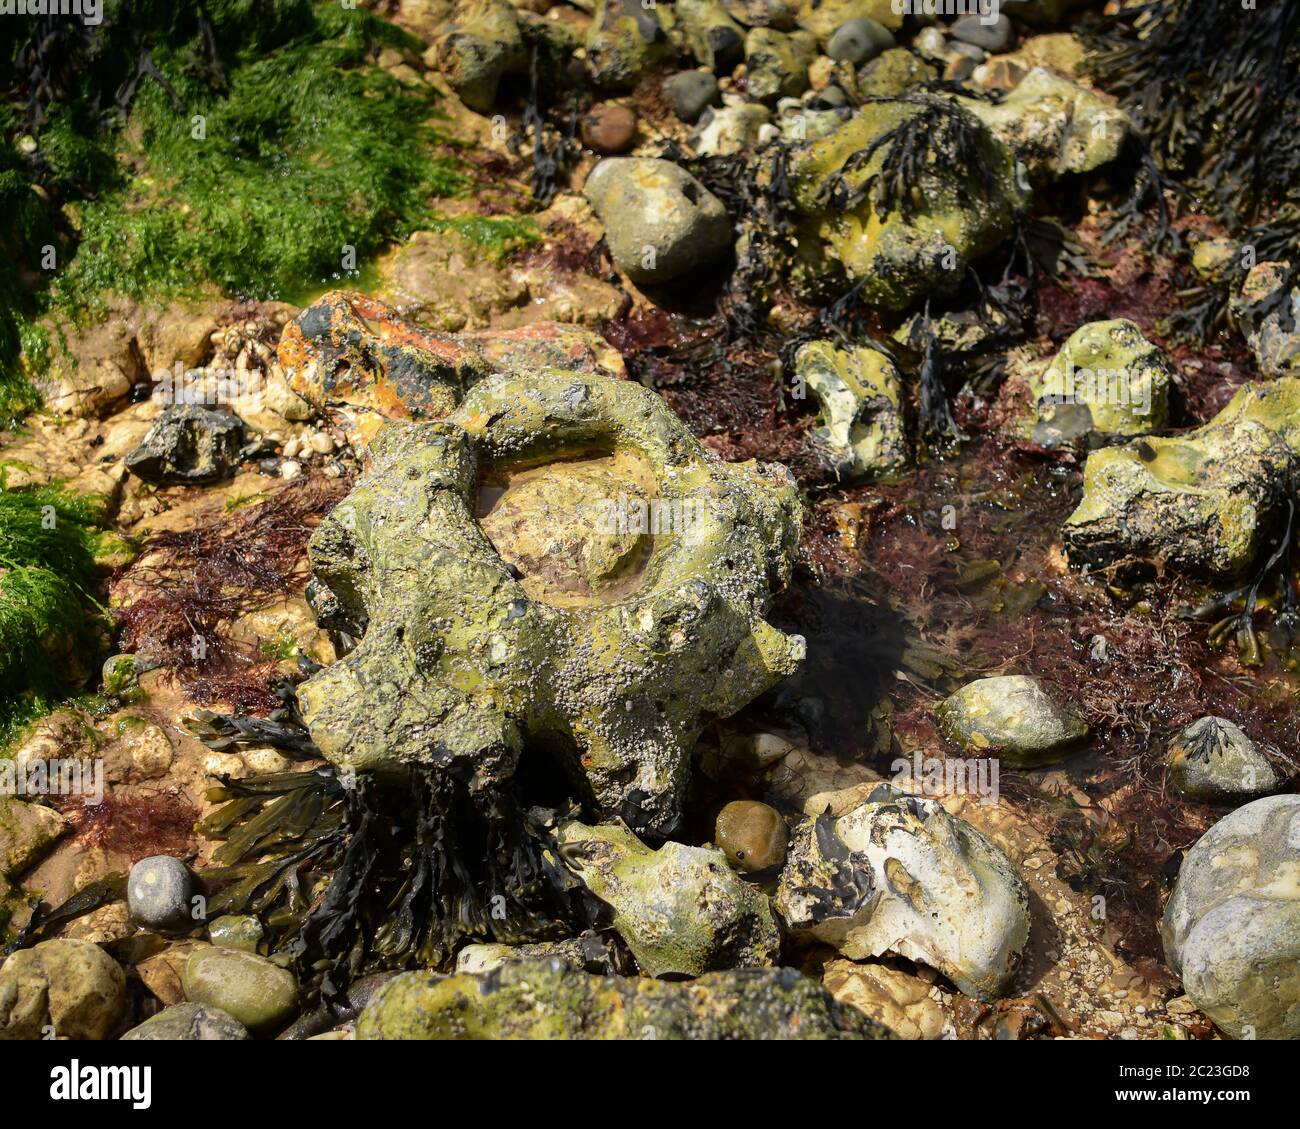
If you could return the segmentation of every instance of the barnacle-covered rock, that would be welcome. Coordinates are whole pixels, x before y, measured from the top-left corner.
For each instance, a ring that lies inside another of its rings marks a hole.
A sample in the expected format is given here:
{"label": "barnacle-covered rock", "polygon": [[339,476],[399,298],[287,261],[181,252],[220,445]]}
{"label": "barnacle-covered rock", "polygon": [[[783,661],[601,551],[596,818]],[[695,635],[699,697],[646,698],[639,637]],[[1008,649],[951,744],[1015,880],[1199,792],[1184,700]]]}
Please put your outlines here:
{"label": "barnacle-covered rock", "polygon": [[938,77],[938,69],[906,48],[893,46],[861,66],[856,73],[857,91],[860,97],[895,97],[914,89],[926,81]]}
{"label": "barnacle-covered rock", "polygon": [[1086,323],[1073,333],[1040,376],[1031,376],[1028,382],[1034,398],[1037,418],[1032,438],[1048,447],[1092,433],[1127,436],[1141,435],[1167,426],[1169,394],[1173,381],[1173,366],[1158,348],[1146,339],[1135,323],[1122,319]]}
{"label": "barnacle-covered rock", "polygon": [[902,407],[902,385],[894,365],[884,353],[869,347],[839,348],[829,341],[815,341],[802,346],[795,357],[796,374],[821,407],[820,425],[813,433],[813,440],[826,451],[837,473],[848,480],[884,476],[901,470],[906,464],[909,454]]}
{"label": "barnacle-covered rock", "polygon": [[718,462],[705,451],[656,394],[630,382],[547,370],[530,376],[488,378],[442,423],[392,426],[371,445],[372,469],[315,532],[310,551],[316,578],[337,598],[339,618],[365,637],[347,657],[305,682],[298,692],[312,737],[331,762],[357,770],[393,773],[414,764],[488,783],[509,777],[525,741],[572,751],[571,767],[603,811],[642,831],[667,832],[677,825],[691,748],[707,719],[729,715],[799,666],[803,639],[785,636],[762,620],[772,588],[787,580],[797,542],[800,507],[794,483],[783,468]]}
{"label": "barnacle-covered rock", "polygon": [[830,263],[838,263],[869,304],[900,310],[919,296],[951,292],[958,286],[970,261],[993,248],[1011,231],[1015,218],[1028,202],[1028,193],[1015,178],[1015,158],[978,119],[951,100],[938,95],[910,94],[866,105],[836,132],[807,146],[792,162],[794,202],[803,219],[799,245],[819,248],[824,261],[808,264],[807,272],[821,282]]}
{"label": "barnacle-covered rock", "polygon": [[1277,788],[1278,776],[1269,760],[1258,747],[1237,725],[1223,718],[1208,715],[1188,725],[1171,741],[1168,752],[1168,776],[1170,784],[1181,794],[1190,798],[1208,800],[1240,800],[1265,794]]}
{"label": "barnacle-covered rock", "polygon": [[1034,184],[1048,184],[1066,174],[1088,172],[1118,157],[1128,133],[1129,121],[1123,110],[1099,95],[1040,66],[1030,71],[1002,101],[996,103],[974,98],[960,98],[959,102],[987,124],[996,138],[1008,146],[1025,167]]}
{"label": "barnacle-covered rock", "polygon": [[1300,1039],[1300,796],[1284,795],[1254,800],[1217,822],[1186,854],[1161,924],[1164,949],[1169,966],[1181,977],[1186,994],[1227,1036],[1248,1039]]}
{"label": "barnacle-covered rock", "polygon": [[989,1000],[1007,991],[1029,935],[1028,895],[1024,884],[1002,851],[972,826],[948,814],[936,801],[898,794],[884,784],[868,800],[836,818],[829,810],[809,818],[797,828],[776,895],[776,909],[791,932],[833,945],[849,959],[860,960],[892,952],[939,970],[967,995]]}
{"label": "barnacle-covered rock", "polygon": [[605,227],[610,252],[618,266],[639,285],[664,283],[717,260],[731,244],[732,224],[723,203],[687,171],[669,160],[650,158],[606,158],[588,176],[584,193]]}
{"label": "barnacle-covered rock", "polygon": [[820,985],[792,969],[750,969],[711,973],[686,983],[643,978],[604,977],[570,969],[559,961],[512,962],[484,975],[443,976],[419,972],[400,974],[382,987],[358,1020],[356,1038],[450,1040],[473,1039],[867,1039],[888,1038],[886,1031],[850,1007],[836,1003]]}
{"label": "barnacle-covered rock", "polygon": [[1211,422],[1193,431],[1175,437],[1148,437],[1091,453],[1085,466],[1082,501],[1063,526],[1064,544],[1072,562],[1093,567],[1118,566],[1125,572],[1140,566],[1163,568],[1215,582],[1239,578],[1256,560],[1286,508],[1300,444],[1300,379],[1284,378],[1272,383],[1245,385]]}
{"label": "barnacle-covered rock", "polygon": [[[610,89],[628,89],[650,68],[672,54],[673,46],[661,17],[661,9],[654,5],[643,5],[640,0],[598,0],[595,13],[586,38],[587,59],[596,85]],[[665,19],[673,19],[665,10]]]}
{"label": "barnacle-covered rock", "polygon": [[488,112],[494,103],[499,82],[507,74],[522,72],[526,68],[527,57],[514,8],[505,0],[463,0],[452,21],[436,44],[436,57],[439,69],[450,85],[467,107],[482,113]]}
{"label": "barnacle-covered rock", "polygon": [[782,32],[767,28],[753,28],[745,38],[745,54],[747,70],[747,91],[753,98],[766,102],[772,102],[781,97],[796,97],[808,89],[808,68],[817,55],[816,38],[806,31]]}
{"label": "barnacle-covered rock", "polygon": [[1088,727],[1071,704],[1037,678],[1020,675],[1004,675],[973,680],[944,700],[935,712],[945,735],[964,750],[978,754],[996,753],[1009,762],[1022,767],[1054,762],[1074,750],[1088,734]]}
{"label": "barnacle-covered rock", "polygon": [[779,948],[779,935],[766,895],[737,876],[720,850],[688,846],[670,840],[654,851],[620,825],[589,826],[574,821],[560,826],[557,837],[562,856],[590,891],[613,909],[613,925],[635,956],[642,973],[653,976],[697,976],[712,970],[771,965]]}

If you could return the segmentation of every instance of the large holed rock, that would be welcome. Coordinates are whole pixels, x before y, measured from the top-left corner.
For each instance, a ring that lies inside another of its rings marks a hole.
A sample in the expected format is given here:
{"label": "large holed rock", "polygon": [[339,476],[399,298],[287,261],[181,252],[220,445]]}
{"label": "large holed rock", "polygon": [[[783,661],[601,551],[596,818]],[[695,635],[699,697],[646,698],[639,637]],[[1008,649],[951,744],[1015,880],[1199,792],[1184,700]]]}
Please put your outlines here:
{"label": "large holed rock", "polygon": [[1181,978],[1187,995],[1224,1033],[1236,1039],[1300,1039],[1300,796],[1284,795],[1255,800],[1220,820],[1186,854],[1163,919],[1162,932],[1166,960]]}
{"label": "large holed rock", "polygon": [[1300,448],[1300,379],[1282,378],[1274,383],[1244,385],[1215,418],[1202,427],[1176,437],[1147,437],[1091,453],[1085,466],[1082,501],[1063,526],[1063,537],[1071,562],[1095,568],[1112,566],[1123,572],[1164,569],[1215,582],[1235,580],[1250,570],[1266,547],[1275,544],[1292,495],[1296,456]]}
{"label": "large holed rock", "polygon": [[820,985],[793,969],[752,969],[710,973],[689,982],[593,975],[572,969],[557,961],[512,962],[481,976],[407,972],[382,986],[357,1020],[356,1038],[364,1040],[591,1039],[887,1039],[887,1031],[849,1006],[837,1003]]}
{"label": "large holed rock", "polygon": [[[802,261],[795,281],[825,285],[829,269],[838,266],[868,304],[901,310],[919,296],[952,293],[964,278],[967,264],[1005,239],[1028,202],[1029,193],[1016,176],[1016,159],[973,114],[939,95],[904,95],[866,104],[841,128],[798,153],[792,161],[794,200],[802,219],[798,248]],[[906,168],[914,159],[922,168],[913,183],[895,177],[885,163],[892,155]]]}
{"label": "large holed rock", "polygon": [[1174,369],[1162,352],[1144,337],[1136,323],[1123,319],[1087,323],[1074,332],[1042,373],[1028,379],[1037,414],[1032,437],[1043,446],[1056,446],[1094,433],[1130,437],[1160,430],[1166,426]]}
{"label": "large holed rock", "polygon": [[721,463],[706,452],[656,394],[630,382],[550,370],[529,376],[488,378],[443,423],[395,424],[374,440],[369,472],[317,530],[309,550],[316,579],[337,601],[339,619],[363,639],[347,657],[308,680],[299,690],[305,719],[322,753],[339,767],[392,774],[416,765],[490,784],[510,777],[526,741],[561,750],[591,800],[638,831],[665,834],[678,825],[691,748],[708,720],[730,715],[800,665],[805,644],[764,622],[771,591],[787,580],[797,544],[801,505],[791,476],[781,467]]}
{"label": "large holed rock", "polygon": [[839,476],[848,480],[880,477],[899,472],[907,465],[909,450],[903,412],[902,382],[892,362],[884,353],[870,347],[839,348],[831,341],[814,341],[801,347],[795,357],[796,376],[821,407],[820,423],[811,436]]}
{"label": "large holed rock", "polygon": [[644,975],[695,977],[712,970],[772,965],[779,949],[779,935],[766,895],[737,876],[720,850],[688,846],[670,840],[654,851],[620,825],[590,826],[573,821],[560,827],[557,836],[562,856],[592,894],[612,908],[614,929],[624,938]]}
{"label": "large holed rock", "polygon": [[975,828],[949,814],[936,801],[898,794],[884,784],[865,801],[836,817],[830,808],[810,817],[796,830],[776,894],[776,909],[792,933],[829,944],[854,961],[894,953],[937,969],[965,993],[979,999],[992,999],[1007,992],[1028,939],[1030,922],[1026,887],[1003,852]]}

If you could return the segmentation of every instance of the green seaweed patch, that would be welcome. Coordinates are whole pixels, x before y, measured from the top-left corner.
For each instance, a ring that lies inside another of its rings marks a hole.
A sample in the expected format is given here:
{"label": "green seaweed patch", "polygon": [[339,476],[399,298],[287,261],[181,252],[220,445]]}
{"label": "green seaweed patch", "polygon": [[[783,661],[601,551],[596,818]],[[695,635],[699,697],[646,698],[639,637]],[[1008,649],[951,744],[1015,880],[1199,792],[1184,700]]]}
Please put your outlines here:
{"label": "green seaweed patch", "polygon": [[539,242],[544,238],[539,226],[532,218],[524,216],[467,216],[448,219],[440,217],[435,219],[430,225],[431,230],[442,232],[449,231],[457,233],[485,250],[499,262],[514,253]]}

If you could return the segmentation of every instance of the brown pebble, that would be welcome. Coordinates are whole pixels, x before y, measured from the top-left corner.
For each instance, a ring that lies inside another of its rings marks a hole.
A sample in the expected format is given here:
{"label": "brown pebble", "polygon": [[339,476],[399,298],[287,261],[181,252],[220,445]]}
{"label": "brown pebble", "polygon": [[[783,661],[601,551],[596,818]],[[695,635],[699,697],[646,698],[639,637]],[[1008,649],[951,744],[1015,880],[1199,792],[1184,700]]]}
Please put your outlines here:
{"label": "brown pebble", "polygon": [[756,801],[734,801],[725,805],[718,814],[715,825],[715,841],[733,866],[742,871],[749,872],[765,871],[781,864],[784,860],[788,843],[788,831],[782,816],[769,805]]}
{"label": "brown pebble", "polygon": [[605,103],[594,106],[582,119],[581,130],[584,143],[590,148],[602,154],[614,154],[630,149],[636,134],[637,120],[636,114],[625,106]]}

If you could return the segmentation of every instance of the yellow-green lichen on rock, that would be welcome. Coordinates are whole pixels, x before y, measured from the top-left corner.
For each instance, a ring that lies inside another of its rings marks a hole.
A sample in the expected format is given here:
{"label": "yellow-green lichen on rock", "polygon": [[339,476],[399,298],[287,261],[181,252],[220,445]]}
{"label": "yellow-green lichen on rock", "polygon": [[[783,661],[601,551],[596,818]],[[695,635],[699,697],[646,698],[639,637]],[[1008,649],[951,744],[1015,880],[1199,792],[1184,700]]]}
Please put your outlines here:
{"label": "yellow-green lichen on rock", "polygon": [[561,960],[511,962],[486,974],[445,976],[417,971],[398,975],[380,988],[358,1019],[356,1038],[363,1040],[452,1040],[485,1039],[573,1040],[672,1039],[888,1039],[888,1031],[849,1006],[837,1003],[819,984],[791,968],[717,971],[687,982],[595,975],[566,967]]}
{"label": "yellow-green lichen on rock", "polygon": [[[912,94],[867,103],[841,129],[804,149],[792,162],[795,205],[803,218],[799,240],[820,250],[822,260],[812,268],[821,286],[832,280],[837,265],[871,305],[900,310],[922,295],[941,295],[957,288],[969,262],[992,249],[1010,233],[1016,217],[1028,203],[1028,191],[1017,183],[1014,156],[971,114],[940,95]],[[900,156],[925,152],[915,182],[892,174],[890,156]]]}
{"label": "yellow-green lichen on rock", "polygon": [[[472,782],[495,783],[510,778],[526,741],[556,749],[597,808],[639,830],[665,834],[678,825],[691,748],[708,719],[730,715],[800,665],[804,640],[782,634],[763,620],[772,591],[788,578],[798,540],[800,505],[794,482],[783,467],[722,463],[707,453],[655,393],[631,382],[551,369],[524,376],[493,376],[477,385],[444,422],[393,424],[371,444],[371,469],[317,530],[309,551],[316,578],[337,600],[340,621],[362,640],[348,656],[305,682],[298,692],[309,729],[327,759],[352,770],[396,775],[409,765],[464,773]],[[543,507],[527,472],[547,471],[552,505]]]}
{"label": "yellow-green lichen on rock", "polygon": [[1050,446],[1090,433],[1108,435],[1135,436],[1162,429],[1167,425],[1169,396],[1174,374],[1173,367],[1163,353],[1143,336],[1138,326],[1126,318],[1088,323],[1073,333],[1042,374],[1028,379],[1036,410],[1035,441]]}
{"label": "yellow-green lichen on rock", "polygon": [[1166,569],[1213,582],[1235,580],[1249,570],[1272,535],[1291,494],[1296,455],[1300,450],[1300,379],[1284,378],[1273,383],[1244,385],[1215,418],[1203,426],[1177,437],[1148,437],[1093,452],[1085,465],[1082,501],[1063,525],[1064,543],[1072,563],[1098,567]]}
{"label": "yellow-green lichen on rock", "polygon": [[557,836],[561,854],[590,892],[612,908],[614,929],[625,939],[643,973],[652,976],[697,976],[712,970],[772,965],[779,949],[779,934],[766,895],[740,878],[731,868],[723,852],[669,841],[653,851],[622,825],[589,826],[574,821],[560,826]]}
{"label": "yellow-green lichen on rock", "polygon": [[827,453],[837,474],[848,479],[886,476],[905,468],[909,452],[903,414],[901,380],[889,357],[872,347],[839,348],[832,341],[816,341],[803,345],[795,356],[796,373],[821,407],[820,426],[813,431],[813,441]]}

